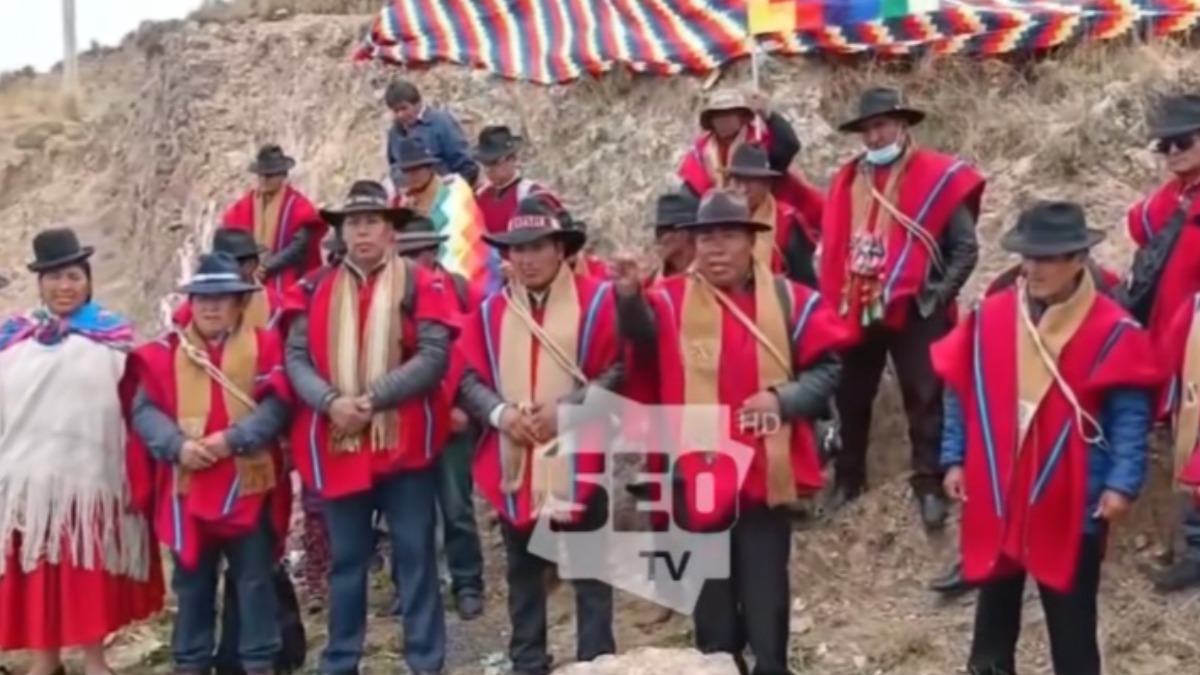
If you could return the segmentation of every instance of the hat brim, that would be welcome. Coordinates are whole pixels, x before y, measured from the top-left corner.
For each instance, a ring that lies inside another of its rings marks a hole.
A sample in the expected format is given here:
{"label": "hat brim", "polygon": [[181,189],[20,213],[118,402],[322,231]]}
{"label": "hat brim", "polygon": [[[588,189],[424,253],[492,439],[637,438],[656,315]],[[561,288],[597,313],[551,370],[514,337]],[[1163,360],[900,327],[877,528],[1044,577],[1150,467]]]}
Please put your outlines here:
{"label": "hat brim", "polygon": [[222,281],[215,283],[189,283],[178,288],[178,293],[192,296],[239,295],[251,293],[261,290],[259,286],[245,282]]}
{"label": "hat brim", "polygon": [[760,222],[749,220],[717,220],[715,221],[701,221],[679,224],[674,226],[674,229],[684,231],[694,231],[704,229],[740,227],[756,232],[762,232],[771,231],[771,227]]}
{"label": "hat brim", "polygon": [[911,108],[896,108],[856,118],[845,122],[838,126],[838,131],[842,133],[861,133],[866,123],[872,120],[887,117],[898,119],[911,126],[915,126],[921,123],[926,117],[926,112]]}
{"label": "hat brim", "polygon": [[528,228],[519,230],[497,233],[486,233],[481,236],[487,243],[495,248],[503,250],[515,246],[530,244],[548,238],[556,238],[563,243],[565,253],[568,257],[582,250],[587,238],[585,233],[577,230],[571,230],[540,228]]}
{"label": "hat brim", "polygon": [[408,240],[407,241],[401,240],[396,243],[396,249],[398,253],[407,253],[425,250],[432,248],[437,248],[443,243],[449,240],[449,235],[435,235],[428,238]]}
{"label": "hat brim", "polygon": [[264,164],[256,161],[250,164],[249,171],[256,175],[263,176],[287,174],[296,167],[296,161],[290,157],[284,157],[283,161]]}
{"label": "hat brim", "polygon": [[1005,233],[1000,242],[1001,247],[1008,252],[1027,257],[1044,257],[1066,255],[1087,251],[1105,239],[1105,232],[1092,228],[1086,228],[1086,235],[1082,241],[1068,242],[1055,242],[1051,243],[1031,241],[1021,232],[1014,229]]}
{"label": "hat brim", "polygon": [[88,246],[83,246],[76,252],[60,258],[32,262],[27,265],[27,269],[32,272],[46,272],[59,269],[83,262],[89,259],[95,252],[94,247]]}
{"label": "hat brim", "polygon": [[756,168],[738,168],[730,166],[727,173],[731,177],[756,178],[767,179],[781,177],[781,173],[770,169]]}
{"label": "hat brim", "polygon": [[416,212],[406,207],[393,207],[387,208],[362,206],[348,209],[320,209],[321,218],[334,229],[339,229],[348,215],[374,213],[379,214],[392,222],[394,229],[400,230],[410,221],[417,216]]}
{"label": "hat brim", "polygon": [[472,151],[473,158],[477,161],[485,164],[499,161],[509,156],[514,155],[524,146],[524,138],[519,136],[514,136],[511,140],[512,146],[505,148],[477,146]]}
{"label": "hat brim", "polygon": [[405,162],[398,162],[392,167],[393,169],[401,172],[419,168],[435,166],[439,161],[435,158],[423,158],[418,160],[412,160]]}
{"label": "hat brim", "polygon": [[1159,140],[1189,135],[1200,131],[1200,121],[1193,124],[1169,126],[1152,129],[1150,135],[1152,139]]}
{"label": "hat brim", "polygon": [[704,131],[712,131],[711,117],[717,114],[729,112],[739,112],[746,116],[755,117],[755,111],[751,108],[747,106],[735,106],[731,107],[727,107],[707,108],[700,113],[700,126]]}

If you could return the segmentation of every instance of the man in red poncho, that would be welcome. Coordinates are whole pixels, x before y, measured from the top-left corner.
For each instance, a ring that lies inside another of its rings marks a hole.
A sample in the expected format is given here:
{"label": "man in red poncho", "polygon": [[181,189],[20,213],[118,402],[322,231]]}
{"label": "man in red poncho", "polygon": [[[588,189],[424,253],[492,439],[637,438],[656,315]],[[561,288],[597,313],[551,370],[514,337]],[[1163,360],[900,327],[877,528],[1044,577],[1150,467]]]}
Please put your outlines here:
{"label": "man in red poncho", "polygon": [[281,644],[274,568],[287,534],[291,493],[277,439],[286,430],[293,396],[283,369],[283,348],[276,333],[252,325],[243,317],[251,295],[260,289],[242,279],[236,259],[222,252],[203,256],[193,280],[183,288],[194,308],[189,323],[133,352],[138,387],[133,410],[133,428],[157,463],[154,474],[157,536],[174,554],[172,589],[179,603],[172,635],[172,657],[176,673],[207,673],[213,667],[216,625],[213,611],[222,558],[227,562],[237,598],[237,651],[242,668],[250,675],[273,674]]}
{"label": "man in red poncho", "polygon": [[[728,419],[680,421],[680,433],[734,441],[755,451],[743,482],[732,462],[714,461],[704,449],[675,448],[675,471],[681,480],[683,517],[692,531],[720,531],[731,527],[730,578],[706,581],[694,611],[696,645],[703,653],[729,652],[746,673],[743,653],[748,646],[755,656],[755,675],[788,675],[789,562],[792,537],[788,506],[822,489],[823,481],[811,420],[825,412],[840,372],[837,352],[845,343],[845,329],[814,291],[772,274],[753,255],[755,235],[766,227],[753,219],[746,200],[731,192],[714,189],[701,201],[695,222],[680,226],[695,233],[696,259],[693,270],[664,280],[644,291],[633,260],[619,262],[620,323],[625,336],[650,356],[637,359],[658,364],[654,372],[631,372],[630,380],[648,378],[657,386],[659,404],[693,410],[714,404],[729,408]],[[712,422],[729,425],[724,429],[698,427]],[[711,495],[700,492],[702,484],[711,484]]]}
{"label": "man in red poncho", "polygon": [[737,89],[715,90],[709,97],[700,115],[701,132],[683,159],[677,172],[686,189],[699,198],[711,189],[729,187],[729,166],[735,150],[743,144],[756,144],[766,148],[771,168],[782,176],[773,185],[774,196],[801,214],[806,222],[816,224],[821,222],[824,203],[823,194],[789,166],[802,147],[792,126],[781,113],[771,110],[765,95],[757,93],[750,98]]}
{"label": "man in red poncho", "polygon": [[556,206],[561,206],[551,192],[540,184],[522,176],[520,172],[519,153],[524,144],[524,139],[506,126],[486,126],[480,132],[477,145],[474,150],[474,158],[480,164],[485,179],[476,191],[476,201],[483,215],[486,231],[495,234],[506,232],[508,222],[517,210],[518,203],[527,197],[535,195],[548,199]]}
{"label": "man in red poncho", "polygon": [[1097,631],[1097,596],[1108,525],[1126,513],[1143,488],[1147,470],[1147,437],[1152,419],[1152,397],[1162,380],[1149,337],[1116,302],[1098,292],[1086,267],[1088,250],[1103,238],[1103,232],[1088,228],[1082,206],[1068,202],[1040,202],[1023,212],[1001,242],[1004,248],[1023,257],[1024,276],[1015,286],[991,295],[930,350],[936,373],[946,381],[946,421],[941,454],[947,493],[962,502],[962,547],[964,578],[980,585],[969,665],[970,672],[1013,675],[1026,577],[1031,575],[1038,585],[1050,639],[1051,659],[1056,675],[1101,675]]}
{"label": "man in red poncho", "polygon": [[401,593],[405,662],[414,675],[440,673],[445,659],[445,620],[437,575],[434,532],[437,490],[436,460],[446,438],[449,414],[438,388],[447,371],[450,345],[458,326],[449,289],[440,276],[395,255],[395,232],[414,216],[410,209],[390,207],[386,189],[375,181],[355,181],[342,207],[321,212],[324,219],[339,232],[348,252],[338,266],[315,278],[304,291],[303,306],[287,308],[292,317],[287,342],[287,372],[301,404],[292,428],[292,459],[306,487],[321,496],[332,551],[328,640],[319,669],[329,673],[356,672],[361,660],[366,621],[368,573],[375,550],[374,513],[381,512],[386,522]]}
{"label": "man in red poncho", "polygon": [[[571,504],[575,512],[560,525],[592,531],[608,522],[609,505],[606,493],[584,476],[603,470],[603,454],[552,455],[538,449],[558,437],[558,405],[582,405],[588,386],[616,389],[624,378],[611,284],[572,272],[565,260],[582,249],[587,236],[580,230],[564,228],[561,220],[535,199],[525,199],[504,233],[484,235],[488,243],[507,253],[511,275],[504,291],[489,296],[465,321],[459,345],[467,366],[458,393],[458,405],[486,429],[474,460],[475,485],[499,514],[506,555],[511,633],[509,652],[515,674],[547,675],[551,662],[547,646],[547,602],[544,575],[549,563],[528,549],[534,527],[553,505]],[[612,587],[598,579],[575,579],[578,661],[587,661],[615,652]]]}
{"label": "man in red poncho", "polygon": [[839,126],[841,132],[861,135],[866,150],[841,167],[833,179],[824,215],[818,278],[821,295],[832,305],[858,340],[843,356],[844,373],[838,394],[842,447],[836,458],[837,485],[830,504],[833,509],[857,497],[866,487],[867,450],[872,411],[881,376],[890,355],[904,400],[912,449],[912,488],[927,529],[941,529],[947,514],[938,459],[942,421],[942,386],[931,370],[928,347],[952,327],[958,293],[974,269],[979,254],[975,227],[985,180],[965,162],[916,145],[909,129],[925,118],[924,113],[905,104],[898,90],[873,87],[862,94],[855,117]]}
{"label": "man in red poncho", "polygon": [[816,246],[816,229],[820,225],[805,222],[802,216],[789,205],[772,195],[773,186],[782,175],[770,167],[768,155],[762,145],[742,144],[734,150],[728,169],[731,187],[745,197],[751,210],[753,219],[767,228],[757,236],[755,246],[755,259],[768,266],[774,274],[781,274],[814,289],[817,284],[813,258]]}
{"label": "man in red poncho", "polygon": [[[252,234],[244,230],[228,228],[221,228],[214,233],[211,251],[225,253],[237,260],[240,273],[244,281],[253,283],[260,267],[260,256],[264,249],[254,239]],[[274,330],[278,328],[278,321],[283,311],[283,301],[280,293],[268,286],[262,288],[260,293],[251,294],[243,314],[243,320],[253,327]],[[186,301],[177,308],[173,316],[174,323],[179,326],[185,326],[192,320],[192,309],[190,301]]]}
{"label": "man in red poncho", "polygon": [[258,177],[257,185],[226,210],[222,220],[224,226],[251,232],[258,244],[266,249],[266,254],[258,273],[258,279],[279,294],[284,293],[305,274],[321,264],[320,243],[328,227],[321,219],[315,206],[300,192],[287,181],[289,172],[295,167],[296,161],[284,153],[279,145],[262,146],[249,170]]}

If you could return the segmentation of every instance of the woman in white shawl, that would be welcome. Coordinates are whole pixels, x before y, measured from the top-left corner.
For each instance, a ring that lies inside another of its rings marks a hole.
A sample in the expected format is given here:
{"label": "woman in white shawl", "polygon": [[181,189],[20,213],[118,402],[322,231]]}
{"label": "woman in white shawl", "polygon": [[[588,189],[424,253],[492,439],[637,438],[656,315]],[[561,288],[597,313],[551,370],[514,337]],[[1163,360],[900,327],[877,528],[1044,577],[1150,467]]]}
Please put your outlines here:
{"label": "woman in white shawl", "polygon": [[104,638],[124,626],[158,612],[163,602],[162,574],[156,548],[152,546],[146,517],[132,510],[126,467],[126,417],[121,394],[126,358],[134,334],[128,322],[91,301],[90,247],[81,247],[73,230],[53,229],[40,232],[32,242],[36,260],[28,266],[38,277],[41,307],[27,315],[11,318],[0,324],[0,650],[33,650],[32,675],[62,673],[61,648],[83,647],[85,675],[107,675],[110,671],[104,656]]}

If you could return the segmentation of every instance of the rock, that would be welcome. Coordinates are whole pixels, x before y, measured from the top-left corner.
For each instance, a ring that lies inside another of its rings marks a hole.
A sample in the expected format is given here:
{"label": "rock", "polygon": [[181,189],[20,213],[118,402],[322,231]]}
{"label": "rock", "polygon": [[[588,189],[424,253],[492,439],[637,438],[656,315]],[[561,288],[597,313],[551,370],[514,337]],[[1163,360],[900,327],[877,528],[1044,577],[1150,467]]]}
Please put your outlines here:
{"label": "rock", "polygon": [[691,675],[738,675],[738,670],[731,656],[727,654],[704,655],[693,649],[671,648],[638,648],[620,655],[606,655],[591,662],[570,664],[554,671],[555,675],[660,675],[664,673],[687,673]]}

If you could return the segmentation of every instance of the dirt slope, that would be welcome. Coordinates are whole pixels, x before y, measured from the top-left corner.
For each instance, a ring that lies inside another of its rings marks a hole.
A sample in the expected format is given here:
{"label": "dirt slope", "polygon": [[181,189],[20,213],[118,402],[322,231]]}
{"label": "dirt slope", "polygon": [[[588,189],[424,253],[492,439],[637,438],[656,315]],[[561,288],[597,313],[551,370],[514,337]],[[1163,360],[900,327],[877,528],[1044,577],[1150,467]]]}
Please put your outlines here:
{"label": "dirt slope", "polygon": [[[179,245],[245,186],[245,163],[259,142],[279,141],[301,161],[295,180],[318,200],[334,199],[354,178],[383,175],[381,90],[393,72],[349,63],[346,58],[371,17],[363,15],[286,16],[270,12],[271,21],[254,20],[247,12],[221,15],[223,20],[146,26],[117,49],[84,58],[81,78],[87,88],[77,120],[61,114],[51,77],[9,77],[0,87],[0,274],[13,280],[0,294],[0,312],[27,306],[33,299],[32,279],[23,269],[32,232],[54,222],[71,222],[98,251],[99,298],[137,318],[145,332],[156,329],[158,301],[177,281]],[[1127,261],[1130,245],[1124,230],[1124,209],[1157,178],[1154,159],[1146,148],[1141,127],[1148,94],[1197,83],[1200,55],[1166,46],[1089,49],[1021,71],[1005,66],[946,63],[899,73],[789,61],[766,64],[765,81],[778,106],[794,121],[806,145],[799,161],[821,181],[854,146],[831,131],[856,91],[868,80],[901,84],[932,116],[917,134],[923,142],[959,152],[978,162],[990,178],[981,230],[986,256],[973,285],[1008,264],[994,244],[1022,201],[1034,195],[1082,199],[1096,225],[1111,231],[1099,254],[1114,265]],[[959,668],[970,629],[970,602],[937,608],[922,586],[948,557],[953,540],[927,540],[915,525],[903,488],[889,480],[904,468],[906,451],[895,393],[886,386],[876,424],[875,492],[858,509],[824,529],[796,534],[794,595],[800,602],[796,662],[805,672],[945,675]],[[694,129],[701,82],[689,79],[633,80],[623,75],[567,87],[537,87],[500,82],[483,73],[442,67],[413,75],[429,99],[452,107],[472,132],[493,120],[512,124],[532,141],[527,173],[557,186],[601,236],[623,246],[649,241],[644,224],[653,195],[667,185],[675,162]],[[1200,663],[1194,632],[1200,613],[1193,596],[1163,600],[1153,596],[1134,569],[1158,544],[1168,510],[1161,498],[1149,501],[1116,546],[1104,589],[1106,648],[1110,672],[1137,675],[1185,672]],[[501,552],[488,534],[493,597],[486,622],[461,630],[455,625],[455,673],[490,673],[504,644]],[[121,664],[129,672],[166,672],[161,662],[166,627],[160,623],[122,637]],[[622,644],[686,642],[683,623],[643,632],[626,618],[621,625]],[[372,629],[371,671],[394,670],[395,630],[381,620]],[[1024,673],[1048,673],[1037,602],[1032,602]],[[555,597],[555,641],[561,657],[570,656],[569,592]],[[724,74],[726,82],[745,83],[749,74],[740,66]]]}

